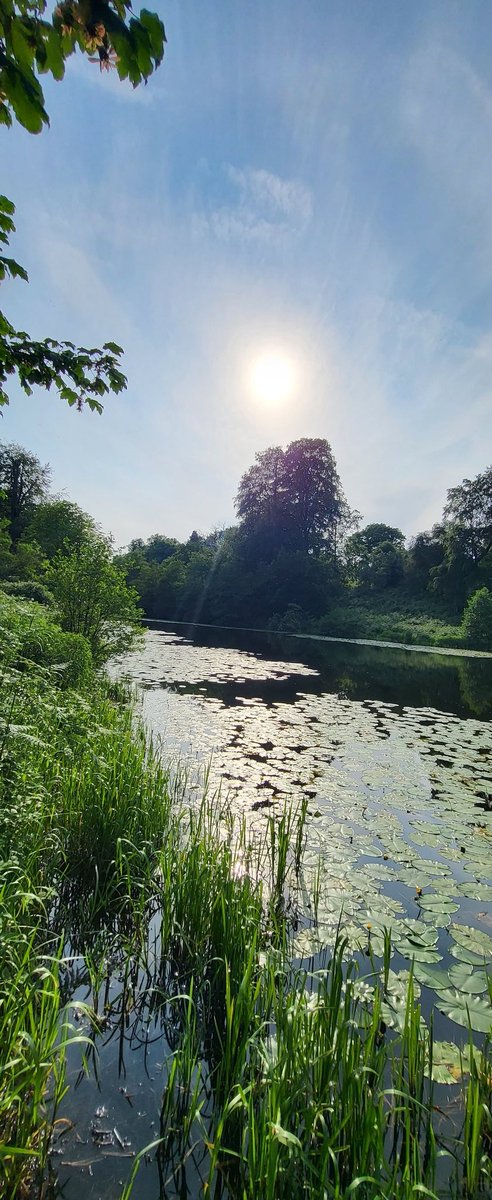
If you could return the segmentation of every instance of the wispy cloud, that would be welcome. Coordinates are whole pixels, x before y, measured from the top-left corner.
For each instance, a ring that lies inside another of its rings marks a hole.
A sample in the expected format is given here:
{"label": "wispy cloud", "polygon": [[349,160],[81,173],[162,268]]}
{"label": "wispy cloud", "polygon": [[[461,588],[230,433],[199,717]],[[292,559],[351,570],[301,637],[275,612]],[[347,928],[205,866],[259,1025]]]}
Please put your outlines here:
{"label": "wispy cloud", "polygon": [[310,190],[299,179],[285,179],[265,170],[251,167],[241,168],[228,164],[223,170],[224,186],[232,185],[234,195],[231,202],[213,207],[208,210],[195,213],[193,223],[195,234],[211,233],[218,239],[226,242],[240,240],[247,243],[274,244],[302,233],[310,222],[313,210],[313,202]]}

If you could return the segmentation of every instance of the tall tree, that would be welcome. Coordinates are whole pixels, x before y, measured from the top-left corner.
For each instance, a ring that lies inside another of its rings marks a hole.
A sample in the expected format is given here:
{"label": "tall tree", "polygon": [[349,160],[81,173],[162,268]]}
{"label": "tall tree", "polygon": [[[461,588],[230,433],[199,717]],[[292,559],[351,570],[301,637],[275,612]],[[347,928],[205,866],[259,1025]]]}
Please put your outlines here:
{"label": "tall tree", "polygon": [[236,500],[236,508],[246,535],[255,538],[262,549],[264,558],[270,557],[282,548],[318,556],[322,551],[335,551],[337,531],[349,512],[342,490],[331,448],[326,440],[304,438],[290,444],[285,451],[278,447],[272,447],[256,455],[256,462],[241,479]]}
{"label": "tall tree", "polygon": [[447,521],[459,526],[466,535],[467,552],[474,563],[478,564],[492,548],[492,466],[472,480],[466,479],[458,486],[449,490],[447,494],[447,501],[444,511],[444,516]]}
{"label": "tall tree", "polygon": [[46,496],[51,473],[49,465],[43,466],[37,457],[15,444],[0,444],[0,512],[8,521],[8,529],[12,542],[16,547],[32,515],[35,504]]}

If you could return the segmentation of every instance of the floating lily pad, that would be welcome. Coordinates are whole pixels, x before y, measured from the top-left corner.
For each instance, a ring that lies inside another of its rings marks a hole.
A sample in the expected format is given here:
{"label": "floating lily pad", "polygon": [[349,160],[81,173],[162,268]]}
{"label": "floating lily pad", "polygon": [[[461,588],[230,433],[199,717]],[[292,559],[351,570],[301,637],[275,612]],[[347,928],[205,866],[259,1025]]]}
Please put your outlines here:
{"label": "floating lily pad", "polygon": [[450,914],[458,910],[459,905],[447,896],[442,894],[430,894],[419,897],[419,905],[424,911],[428,910],[439,915]]}
{"label": "floating lily pad", "polygon": [[485,959],[484,954],[479,955],[458,944],[456,944],[450,947],[450,953],[455,959],[472,966],[483,966]]}
{"label": "floating lily pad", "polygon": [[452,1042],[433,1042],[431,1077],[435,1083],[448,1084],[459,1083],[465,1074],[470,1072],[470,1062],[469,1047],[460,1048]]}
{"label": "floating lily pad", "polygon": [[454,1022],[466,1028],[471,1028],[474,1032],[490,1033],[492,1026],[492,1007],[489,1000],[479,996],[465,996],[462,992],[444,991],[438,994],[437,1007]]}
{"label": "floating lily pad", "polygon": [[398,951],[402,956],[416,961],[420,963],[435,963],[441,960],[442,956],[437,949],[415,946],[408,942],[400,942],[398,945]]}
{"label": "floating lily pad", "polygon": [[420,983],[432,988],[433,990],[438,991],[448,990],[450,982],[448,972],[443,969],[437,968],[431,965],[427,966],[416,963],[415,972]]}
{"label": "floating lily pad", "polygon": [[492,961],[492,939],[489,935],[478,929],[471,927],[455,923],[450,926],[450,932],[455,942],[478,955],[485,957],[488,961]]}
{"label": "floating lily pad", "polygon": [[450,967],[449,972],[449,978],[452,986],[467,995],[473,995],[480,994],[486,991],[487,987],[487,978],[485,972],[481,971],[474,971],[468,964],[462,963],[457,963]]}

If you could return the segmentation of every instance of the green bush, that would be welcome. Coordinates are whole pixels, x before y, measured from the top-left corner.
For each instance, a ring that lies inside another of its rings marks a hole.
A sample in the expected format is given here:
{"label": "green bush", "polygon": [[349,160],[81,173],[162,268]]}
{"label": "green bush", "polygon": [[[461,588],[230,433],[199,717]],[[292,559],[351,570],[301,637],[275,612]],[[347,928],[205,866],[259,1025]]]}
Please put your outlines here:
{"label": "green bush", "polygon": [[465,640],[469,646],[475,648],[492,650],[492,595],[487,587],[482,587],[470,597],[465,607],[462,623],[462,629]]}
{"label": "green bush", "polygon": [[8,581],[6,580],[1,583],[2,590],[8,594],[23,599],[37,602],[48,607],[56,607],[56,602],[52,593],[45,585],[38,581],[34,580],[22,580]]}
{"label": "green bush", "polygon": [[0,593],[0,659],[10,666],[18,666],[27,662],[54,669],[60,686],[74,688],[84,686],[92,676],[92,656],[88,640],[81,635],[63,631],[51,614],[37,604],[24,602]]}

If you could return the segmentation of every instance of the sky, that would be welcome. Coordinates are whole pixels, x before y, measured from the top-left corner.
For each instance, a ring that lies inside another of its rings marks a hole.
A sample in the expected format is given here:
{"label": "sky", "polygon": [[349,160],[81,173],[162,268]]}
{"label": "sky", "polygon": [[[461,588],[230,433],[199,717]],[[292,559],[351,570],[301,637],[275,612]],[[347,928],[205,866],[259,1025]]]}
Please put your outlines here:
{"label": "sky", "polygon": [[[492,436],[492,6],[488,0],[305,0],[303,5],[282,0],[147,0],[164,21],[168,40],[164,62],[145,88],[133,89],[76,54],[68,63],[64,82],[43,81],[51,128],[34,137],[20,128],[2,131],[1,188],[16,204],[17,232],[11,248],[31,279],[4,284],[2,306],[11,322],[38,337],[50,336],[92,346],[115,340],[125,348],[126,393],[107,398],[103,415],[70,411],[54,392],[27,397],[14,385],[0,425],[0,440],[20,443],[52,466],[54,491],[74,500],[114,536],[117,548],[159,532],[182,539],[232,524],[238,482],[258,451],[303,437],[325,437],[331,445],[348,502],[368,521],[385,521],[410,535],[430,527],[441,515],[447,489],[490,466]],[[254,386],[254,371],[270,355],[289,379],[282,396]]]}

